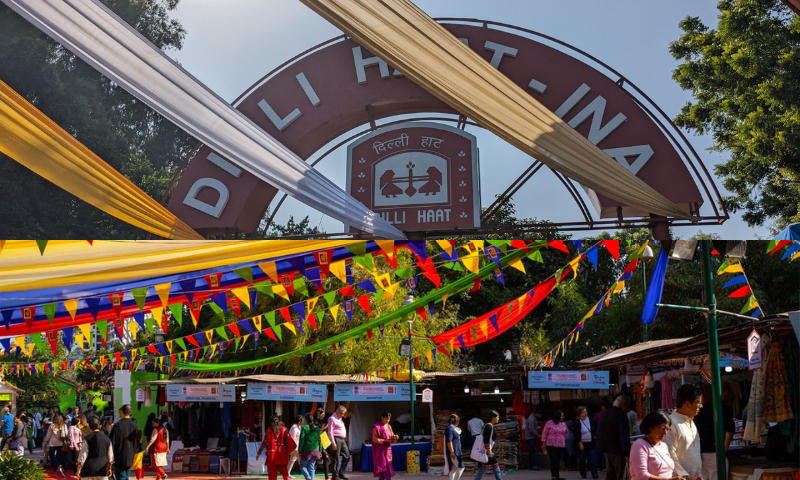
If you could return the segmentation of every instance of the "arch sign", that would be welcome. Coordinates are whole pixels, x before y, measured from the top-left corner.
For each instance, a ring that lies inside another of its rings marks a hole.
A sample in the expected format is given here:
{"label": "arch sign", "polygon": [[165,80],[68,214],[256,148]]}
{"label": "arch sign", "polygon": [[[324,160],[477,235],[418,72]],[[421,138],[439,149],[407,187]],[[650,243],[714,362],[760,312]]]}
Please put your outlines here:
{"label": "arch sign", "polygon": [[[534,40],[508,32],[475,25],[447,24],[443,26],[635,175],[686,211],[696,210],[704,200],[682,159],[660,128],[625,90],[604,74],[576,58]],[[348,38],[331,44],[304,56],[250,89],[236,108],[304,160],[327,143],[361,125],[392,116],[431,112],[458,113]],[[254,231],[278,190],[235,166],[206,146],[201,147],[181,177],[167,208],[196,230],[210,234],[230,228],[245,232]],[[428,195],[414,198],[432,204],[424,216],[428,226],[409,223],[422,221],[418,205],[405,212],[405,221],[401,223],[403,212],[395,208],[390,219],[402,230],[432,228],[427,212],[433,210],[433,222],[445,219],[445,208],[434,207],[430,195],[450,195],[458,166],[445,183],[445,172],[436,173],[437,165],[458,160],[451,152],[438,155],[427,145],[427,153],[417,152],[413,158],[427,158],[409,172],[398,167],[411,153],[391,156],[394,160],[379,163],[374,148],[369,173],[383,172],[370,180],[371,187],[380,189],[381,175],[391,169],[395,176],[383,185],[392,190],[410,188],[401,178],[413,176],[412,189],[429,188]],[[649,212],[641,212],[588,190],[588,194],[601,218],[617,218],[617,207],[622,206],[624,216],[647,216]],[[463,213],[471,215],[468,222],[474,227],[481,204],[477,184],[467,207],[449,205],[449,225]],[[392,140],[395,133],[404,134],[400,128],[384,139],[378,131],[350,146],[350,151],[369,152],[375,142]],[[371,200],[357,198],[379,210],[381,203],[400,201],[393,195],[389,198],[372,195]],[[432,185],[426,183],[441,173],[440,190],[434,194]],[[477,172],[477,159],[463,164]],[[463,131],[455,141],[473,141]],[[420,133],[414,146],[422,149]],[[457,135],[445,128],[440,135]],[[428,131],[431,138],[444,140]],[[399,212],[398,222],[394,222],[394,213]],[[407,134],[411,143],[411,129]]]}

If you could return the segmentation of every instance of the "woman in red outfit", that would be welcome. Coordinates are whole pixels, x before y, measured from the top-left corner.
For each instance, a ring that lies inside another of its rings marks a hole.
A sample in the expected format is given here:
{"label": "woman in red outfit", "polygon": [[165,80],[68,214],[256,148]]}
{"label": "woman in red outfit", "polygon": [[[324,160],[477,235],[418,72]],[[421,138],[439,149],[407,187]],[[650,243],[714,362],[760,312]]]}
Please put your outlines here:
{"label": "woman in red outfit", "polygon": [[145,450],[150,450],[151,465],[156,469],[156,480],[166,480],[167,476],[163,468],[167,463],[167,454],[169,450],[169,434],[162,424],[160,419],[154,418],[152,422],[153,431]]}
{"label": "woman in red outfit", "polygon": [[256,456],[256,461],[260,456],[261,452],[265,450],[267,471],[269,480],[276,480],[279,472],[284,480],[288,480],[289,476],[287,469],[288,458],[289,454],[289,437],[286,428],[280,425],[280,421],[278,417],[273,415],[266,430],[264,439],[260,446]]}

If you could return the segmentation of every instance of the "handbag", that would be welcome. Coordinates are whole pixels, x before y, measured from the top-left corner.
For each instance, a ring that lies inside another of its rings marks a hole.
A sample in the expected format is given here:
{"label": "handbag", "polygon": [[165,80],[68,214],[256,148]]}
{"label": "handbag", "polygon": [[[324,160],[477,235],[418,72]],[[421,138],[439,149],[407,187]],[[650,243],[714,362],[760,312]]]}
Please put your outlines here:
{"label": "handbag", "polygon": [[472,450],[469,457],[478,462],[483,463],[488,463],[488,457],[483,438],[482,434],[475,438],[475,442],[473,445]]}

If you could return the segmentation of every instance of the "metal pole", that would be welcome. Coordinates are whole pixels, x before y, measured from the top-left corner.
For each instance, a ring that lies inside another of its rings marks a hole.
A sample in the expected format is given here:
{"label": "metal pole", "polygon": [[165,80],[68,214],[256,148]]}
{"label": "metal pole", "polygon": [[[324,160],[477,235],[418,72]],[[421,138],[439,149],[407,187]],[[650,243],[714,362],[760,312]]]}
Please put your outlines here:
{"label": "metal pole", "polygon": [[413,319],[408,321],[408,335],[411,346],[409,354],[409,364],[410,398],[411,429],[411,451],[415,451],[415,433],[414,435],[415,419],[414,407],[415,401],[414,370],[413,359],[413,344],[412,327]]}
{"label": "metal pole", "polygon": [[709,353],[711,364],[711,375],[712,399],[714,408],[715,438],[717,466],[717,480],[727,480],[725,457],[723,423],[721,380],[719,362],[719,350],[717,328],[717,314],[713,283],[713,275],[711,267],[711,254],[712,246],[710,240],[702,240],[701,244],[703,263],[703,275],[706,303],[708,308],[707,321],[709,348]]}
{"label": "metal pole", "polygon": [[[643,309],[646,296],[647,292],[646,279],[646,270],[645,263],[644,259],[639,259],[641,265],[642,275],[642,289]],[[645,385],[646,397],[646,413],[650,413],[651,409],[651,401],[650,390]],[[648,324],[644,324],[644,340],[645,342],[649,341],[649,337]],[[646,370],[649,371],[649,364],[647,364]]]}

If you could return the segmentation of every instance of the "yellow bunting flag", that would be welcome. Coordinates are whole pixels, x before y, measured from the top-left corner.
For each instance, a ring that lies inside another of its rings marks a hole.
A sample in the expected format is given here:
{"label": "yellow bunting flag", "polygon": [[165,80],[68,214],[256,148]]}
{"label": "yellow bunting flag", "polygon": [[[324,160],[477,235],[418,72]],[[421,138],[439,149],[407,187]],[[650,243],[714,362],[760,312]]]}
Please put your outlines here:
{"label": "yellow bunting flag", "polygon": [[290,301],[290,299],[288,293],[285,288],[282,284],[278,283],[278,284],[273,285],[273,292],[288,301]]}
{"label": "yellow bunting flag", "polygon": [[[162,308],[168,308],[168,303],[171,287],[171,282],[159,284],[154,286],[154,288],[162,304]],[[159,317],[157,320],[158,321],[162,320]]]}
{"label": "yellow bunting flag", "polygon": [[427,351],[425,354],[429,365],[433,365],[432,351]]}
{"label": "yellow bunting flag", "polygon": [[727,273],[735,273],[739,272],[743,273],[743,268],[741,264],[734,264],[726,267],[717,274],[721,275]]}
{"label": "yellow bunting flag", "polygon": [[295,326],[290,322],[284,322],[283,325],[295,335],[297,334]]}
{"label": "yellow bunting flag", "polygon": [[336,304],[332,306],[331,305],[330,310],[331,314],[334,320],[334,322],[337,318],[340,305]]}
{"label": "yellow bunting flag", "polygon": [[14,339],[16,346],[20,348],[22,351],[26,351],[26,346],[25,337],[23,334],[22,336],[18,336],[14,337]]}
{"label": "yellow bunting flag", "polygon": [[279,283],[278,278],[276,262],[271,261],[269,262],[259,263],[258,266],[274,283]]}
{"label": "yellow bunting flag", "polygon": [[386,253],[387,257],[391,258],[394,257],[394,248],[395,244],[394,240],[375,240],[375,242],[382,251]]}
{"label": "yellow bunting flag", "polygon": [[399,287],[400,283],[399,281],[398,283],[396,283],[390,284],[390,286],[384,290],[384,293],[382,297],[383,300],[387,300],[393,298],[394,298],[395,295]]}
{"label": "yellow bunting flag", "polygon": [[625,283],[624,281],[620,281],[615,285],[613,293],[615,294],[621,292],[625,287]]}
{"label": "yellow bunting flag", "polygon": [[484,321],[479,323],[479,327],[482,333],[485,338],[488,338],[488,328],[487,321]]}
{"label": "yellow bunting flag", "polygon": [[206,338],[208,343],[210,344],[212,341],[214,331],[212,330],[208,330],[204,332],[204,334]]}
{"label": "yellow bunting flag", "polygon": [[243,303],[250,309],[251,307],[250,302],[250,298],[247,285],[231,289],[231,293],[232,293]]}
{"label": "yellow bunting flag", "polygon": [[166,347],[169,353],[172,354],[173,342],[172,340],[169,340],[165,342]]}
{"label": "yellow bunting flag", "polygon": [[86,339],[88,343],[89,348],[91,348],[93,343],[91,333],[92,329],[92,325],[87,323],[88,324],[83,324],[79,325],[79,328]]}
{"label": "yellow bunting flag", "polygon": [[306,310],[307,314],[310,314],[314,309],[318,300],[318,297],[310,297],[306,302],[306,306],[307,306]]}
{"label": "yellow bunting flag", "polygon": [[78,302],[77,298],[72,300],[68,300],[63,302],[63,304],[73,320],[75,319],[75,317],[77,310],[78,306]]}
{"label": "yellow bunting flag", "polygon": [[455,247],[447,240],[436,240],[436,242],[441,249],[447,253],[447,255],[452,256],[455,250]]}
{"label": "yellow bunting flag", "polygon": [[[35,345],[34,343],[31,343],[27,345],[27,349],[26,353],[28,357],[31,357],[34,349]],[[81,344],[81,348],[83,348],[83,344],[81,340],[80,346]],[[78,334],[77,337],[80,337],[80,334]]]}
{"label": "yellow bunting flag", "polygon": [[135,343],[137,336],[137,328],[138,326],[136,322],[131,322],[127,324],[128,329],[130,332],[133,340]]}
{"label": "yellow bunting flag", "polygon": [[149,310],[151,314],[155,320],[156,324],[160,326],[161,322],[163,319],[163,314],[164,308],[162,307],[154,307]]}
{"label": "yellow bunting flag", "polygon": [[385,273],[376,277],[375,280],[377,284],[379,289],[384,289],[384,290],[390,287],[391,283],[391,281],[389,273]]}
{"label": "yellow bunting flag", "polygon": [[522,272],[523,273],[525,273],[525,269],[523,264],[521,260],[517,258],[509,262],[508,266],[509,266],[518,270]]}
{"label": "yellow bunting flag", "polygon": [[262,330],[261,326],[262,324],[262,317],[260,316],[256,316],[251,319],[256,331],[260,332]]}
{"label": "yellow bunting flag", "polygon": [[446,292],[442,297],[442,307],[440,308],[444,309],[445,305],[449,295]]}
{"label": "yellow bunting flag", "polygon": [[344,283],[347,283],[346,266],[346,262],[342,260],[334,262],[330,264],[330,273],[331,273]]}
{"label": "yellow bunting flag", "polygon": [[572,268],[573,278],[577,278],[577,273],[580,261],[584,258],[582,257],[584,256],[580,255],[579,256],[575,258],[571,261],[569,263],[570,267]]}

